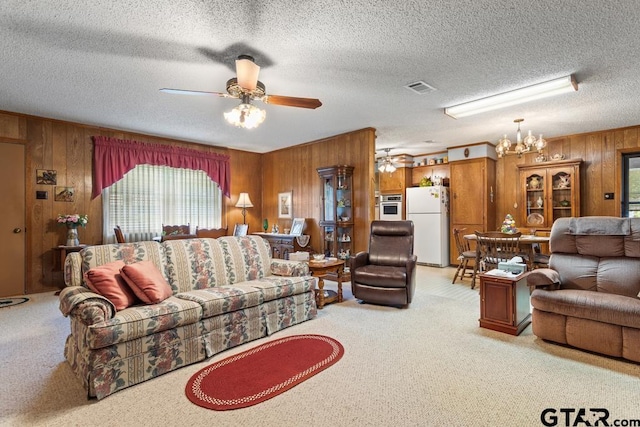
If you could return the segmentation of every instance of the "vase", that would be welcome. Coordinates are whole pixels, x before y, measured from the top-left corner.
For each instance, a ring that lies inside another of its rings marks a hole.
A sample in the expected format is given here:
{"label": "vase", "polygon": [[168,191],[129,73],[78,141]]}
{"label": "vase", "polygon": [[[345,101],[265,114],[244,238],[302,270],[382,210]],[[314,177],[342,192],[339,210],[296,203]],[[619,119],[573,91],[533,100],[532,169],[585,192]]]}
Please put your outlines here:
{"label": "vase", "polygon": [[77,227],[73,226],[69,226],[67,229],[67,237],[66,246],[79,246],[79,241]]}

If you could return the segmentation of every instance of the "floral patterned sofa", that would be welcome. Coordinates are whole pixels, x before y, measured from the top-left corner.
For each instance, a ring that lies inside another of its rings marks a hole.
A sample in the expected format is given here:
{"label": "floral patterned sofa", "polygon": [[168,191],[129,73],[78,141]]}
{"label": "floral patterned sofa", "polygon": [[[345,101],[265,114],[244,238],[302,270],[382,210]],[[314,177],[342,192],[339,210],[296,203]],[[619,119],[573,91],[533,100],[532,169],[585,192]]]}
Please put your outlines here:
{"label": "floral patterned sofa", "polygon": [[[64,354],[76,375],[81,379],[90,397],[103,398],[114,392],[184,366],[204,360],[224,350],[274,333],[280,330],[315,317],[317,313],[314,295],[315,279],[310,277],[307,263],[271,259],[268,241],[256,236],[171,240],[163,242],[142,242],[91,246],[68,256],[65,263],[65,287],[60,294],[60,311],[71,319],[71,332],[66,341]],[[157,304],[136,304],[118,311],[109,299],[88,289],[85,282],[85,273],[92,269],[119,260],[129,264],[151,260],[171,287],[172,295]]]}

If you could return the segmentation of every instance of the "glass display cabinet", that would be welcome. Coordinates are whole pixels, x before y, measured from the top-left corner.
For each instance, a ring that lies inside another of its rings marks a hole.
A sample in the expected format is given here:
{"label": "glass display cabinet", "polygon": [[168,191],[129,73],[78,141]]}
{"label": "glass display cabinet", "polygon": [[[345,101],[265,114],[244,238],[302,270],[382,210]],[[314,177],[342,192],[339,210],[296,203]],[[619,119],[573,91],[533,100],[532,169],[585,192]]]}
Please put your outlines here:
{"label": "glass display cabinet", "polygon": [[352,202],[353,198],[352,178],[354,167],[339,164],[338,166],[316,168],[322,182],[322,205],[320,223],[323,252],[327,256],[347,260],[353,253],[354,223]]}
{"label": "glass display cabinet", "polygon": [[522,212],[520,224],[526,227],[542,229],[550,229],[554,221],[559,218],[580,216],[580,171],[581,159],[567,160],[531,165],[518,165],[520,172],[520,188],[523,196],[521,200]]}

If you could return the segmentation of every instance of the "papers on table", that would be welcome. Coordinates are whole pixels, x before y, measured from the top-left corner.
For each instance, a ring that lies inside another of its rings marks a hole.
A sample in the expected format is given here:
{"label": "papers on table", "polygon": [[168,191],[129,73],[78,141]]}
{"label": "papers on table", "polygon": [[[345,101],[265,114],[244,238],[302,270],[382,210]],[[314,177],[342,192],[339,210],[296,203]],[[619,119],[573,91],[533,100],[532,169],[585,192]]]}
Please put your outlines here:
{"label": "papers on table", "polygon": [[494,276],[499,277],[505,277],[512,278],[517,276],[521,274],[522,273],[514,272],[510,272],[503,270],[498,269],[494,269],[483,273],[486,275]]}

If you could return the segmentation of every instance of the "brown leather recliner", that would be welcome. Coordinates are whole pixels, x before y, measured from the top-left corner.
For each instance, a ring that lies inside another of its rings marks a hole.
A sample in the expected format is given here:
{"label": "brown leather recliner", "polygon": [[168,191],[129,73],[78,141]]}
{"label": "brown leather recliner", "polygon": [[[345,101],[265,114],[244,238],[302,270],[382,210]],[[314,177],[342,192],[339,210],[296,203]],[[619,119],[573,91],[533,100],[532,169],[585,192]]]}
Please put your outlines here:
{"label": "brown leather recliner", "polygon": [[371,226],[369,252],[358,252],[350,261],[352,291],[355,298],[370,303],[394,306],[407,306],[412,300],[415,288],[415,269],[417,256],[413,254],[414,238],[414,226],[412,221],[372,221]]}

